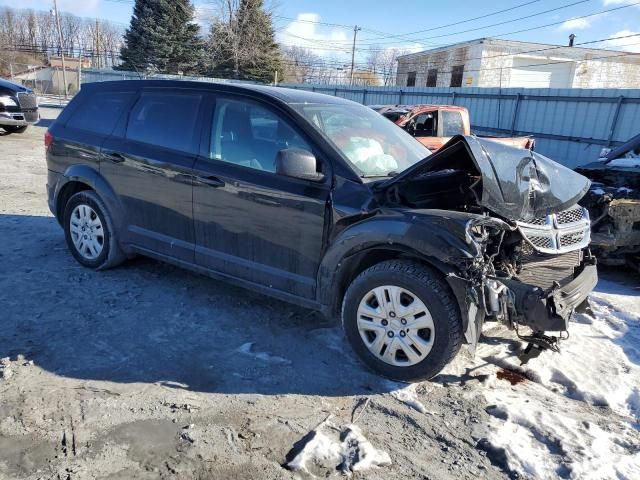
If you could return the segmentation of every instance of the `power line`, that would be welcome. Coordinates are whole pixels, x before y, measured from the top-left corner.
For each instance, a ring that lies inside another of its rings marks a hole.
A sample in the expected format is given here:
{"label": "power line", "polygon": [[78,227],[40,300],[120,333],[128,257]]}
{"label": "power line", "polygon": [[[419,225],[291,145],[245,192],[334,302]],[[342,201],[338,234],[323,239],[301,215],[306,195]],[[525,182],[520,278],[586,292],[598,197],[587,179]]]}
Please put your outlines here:
{"label": "power line", "polygon": [[[482,30],[493,27],[507,24],[522,21],[529,20],[530,18],[543,15],[592,1],[590,0],[579,0],[572,3],[567,4],[554,8],[545,10],[531,14],[524,18],[519,18],[507,20],[479,27],[463,30],[425,37],[418,39],[413,39],[407,38],[403,41],[411,41],[415,42],[433,39],[458,35],[464,33],[472,32]],[[399,43],[396,41],[392,41],[390,42],[381,42],[384,43]],[[430,29],[424,31],[430,31]]]}

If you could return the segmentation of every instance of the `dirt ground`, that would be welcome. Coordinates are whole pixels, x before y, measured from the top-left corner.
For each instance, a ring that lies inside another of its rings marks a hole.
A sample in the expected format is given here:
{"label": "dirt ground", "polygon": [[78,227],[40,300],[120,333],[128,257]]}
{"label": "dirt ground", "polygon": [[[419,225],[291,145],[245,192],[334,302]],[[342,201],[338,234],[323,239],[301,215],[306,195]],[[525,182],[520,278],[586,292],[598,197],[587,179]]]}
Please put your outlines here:
{"label": "dirt ground", "polygon": [[[486,439],[495,416],[480,387],[487,377],[464,367],[472,361],[464,349],[456,361],[457,367],[411,389],[370,374],[355,360],[336,325],[311,312],[141,257],[113,270],[98,273],[79,266],[67,251],[62,230],[47,209],[45,189],[46,175],[43,142],[44,131],[59,110],[42,109],[43,121],[23,134],[0,136],[0,359],[0,479],[210,479],[245,478],[276,479],[342,476],[330,459],[309,466],[310,473],[294,472],[284,467],[299,451],[309,433],[329,416],[325,429],[336,434],[354,422],[375,448],[388,453],[392,465],[353,474],[353,478],[498,479],[519,476],[508,468],[505,456],[491,447]],[[500,340],[491,334],[482,341],[489,347]],[[493,379],[511,388],[512,377]]]}

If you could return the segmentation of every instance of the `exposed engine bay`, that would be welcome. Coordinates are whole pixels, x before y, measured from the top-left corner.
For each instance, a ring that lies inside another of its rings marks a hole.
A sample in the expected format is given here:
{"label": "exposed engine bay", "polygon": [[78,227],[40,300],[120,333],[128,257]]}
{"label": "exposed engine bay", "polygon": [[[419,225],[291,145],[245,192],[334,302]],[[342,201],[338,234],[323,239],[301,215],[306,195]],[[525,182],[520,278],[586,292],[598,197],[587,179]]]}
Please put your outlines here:
{"label": "exposed engine bay", "polygon": [[640,272],[640,134],[614,150],[603,152],[600,160],[576,169],[576,171],[590,178],[593,182],[590,190],[580,202],[590,211],[592,222],[592,246],[597,257],[603,264],[617,266],[626,265]]}
{"label": "exposed engine bay", "polygon": [[[465,310],[469,316],[468,342],[477,343],[483,321],[500,321],[514,330],[520,338],[529,344],[522,357],[523,362],[547,349],[557,350],[558,340],[565,337],[571,315],[578,308],[586,308],[588,295],[597,282],[596,263],[588,248],[590,241],[590,220],[588,210],[577,204],[589,187],[588,179],[535,153],[508,148],[496,143],[471,137],[457,137],[415,169],[378,186],[385,197],[382,201],[395,207],[403,206],[416,210],[444,209],[468,213],[470,217],[466,228],[467,242],[475,245],[477,254],[472,261],[461,262],[460,275],[450,274],[449,282],[454,290],[465,288]],[[560,332],[556,337],[544,332]]]}

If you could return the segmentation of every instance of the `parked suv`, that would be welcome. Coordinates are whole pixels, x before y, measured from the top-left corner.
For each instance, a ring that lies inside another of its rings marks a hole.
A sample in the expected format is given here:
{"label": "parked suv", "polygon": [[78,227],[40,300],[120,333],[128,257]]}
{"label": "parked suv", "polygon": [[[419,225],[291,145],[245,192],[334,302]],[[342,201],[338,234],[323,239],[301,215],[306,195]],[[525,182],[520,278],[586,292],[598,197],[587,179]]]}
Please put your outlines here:
{"label": "parked suv", "polygon": [[38,122],[39,118],[37,96],[32,90],[15,83],[0,79],[0,127],[9,133],[23,133],[27,128],[30,125]]}
{"label": "parked suv", "polygon": [[538,154],[470,136],[456,136],[435,154],[372,109],[340,98],[280,88],[173,81],[124,81],[85,85],[46,133],[49,207],[63,227],[71,254],[84,266],[96,269],[113,267],[136,253],[156,258],[340,318],[348,340],[362,361],[386,377],[407,381],[427,379],[438,373],[466,341],[475,347],[485,319],[503,321],[539,350],[556,345],[546,331],[565,331],[573,310],[584,302],[597,280],[595,263],[587,249],[590,233],[587,212],[576,204],[589,187],[588,179]]}

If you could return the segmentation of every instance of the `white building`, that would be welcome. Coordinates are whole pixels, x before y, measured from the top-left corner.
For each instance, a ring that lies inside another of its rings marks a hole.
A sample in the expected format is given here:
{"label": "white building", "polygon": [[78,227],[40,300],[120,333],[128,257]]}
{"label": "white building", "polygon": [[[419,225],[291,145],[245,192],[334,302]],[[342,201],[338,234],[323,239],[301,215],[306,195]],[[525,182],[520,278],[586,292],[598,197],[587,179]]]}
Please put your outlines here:
{"label": "white building", "polygon": [[442,87],[516,87],[539,88],[640,88],[640,54],[630,54],[626,52],[505,40],[492,38],[483,38],[401,56],[398,60],[398,70],[396,81],[398,86]]}

